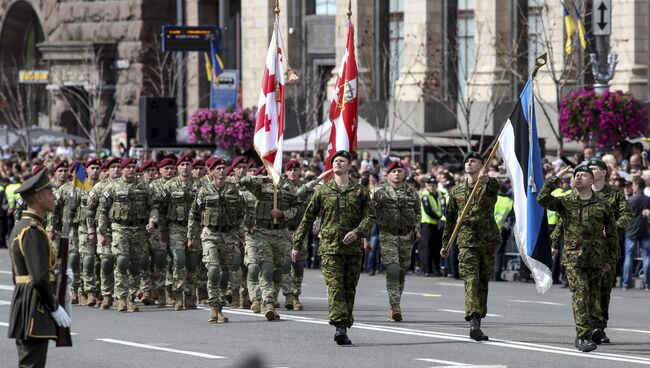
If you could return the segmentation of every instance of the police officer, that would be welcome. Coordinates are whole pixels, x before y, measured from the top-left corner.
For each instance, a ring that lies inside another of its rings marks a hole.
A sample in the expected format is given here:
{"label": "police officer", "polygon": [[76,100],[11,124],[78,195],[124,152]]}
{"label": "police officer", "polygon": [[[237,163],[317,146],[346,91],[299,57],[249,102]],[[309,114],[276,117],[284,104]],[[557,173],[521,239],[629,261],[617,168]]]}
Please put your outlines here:
{"label": "police officer", "polygon": [[497,226],[501,235],[501,241],[496,250],[493,279],[495,281],[506,281],[501,277],[501,273],[503,270],[503,263],[507,246],[511,233],[512,226],[515,218],[513,209],[514,205],[514,201],[511,197],[510,185],[504,182],[501,185],[495,206],[494,215]]}
{"label": "police officer", "polygon": [[54,293],[55,284],[56,250],[49,239],[44,228],[44,220],[48,212],[54,210],[55,200],[53,187],[48,178],[46,169],[34,175],[16,190],[27,203],[27,210],[23,211],[22,219],[17,222],[10,236],[11,241],[10,248],[13,275],[15,286],[12,298],[8,331],[8,337],[16,339],[20,367],[45,367],[49,339],[56,339],[56,327],[70,327],[71,320],[64,308],[57,303]]}
{"label": "police officer", "polygon": [[386,269],[386,284],[389,301],[387,317],[391,321],[402,321],[402,316],[400,302],[405,283],[405,275],[410,263],[410,257],[413,241],[417,241],[420,237],[420,205],[417,192],[412,187],[404,183],[405,171],[400,161],[393,161],[386,167],[387,183],[372,195],[372,199],[375,209],[382,253],[382,260]]}
{"label": "police officer", "polygon": [[420,261],[420,265],[425,276],[441,276],[440,269],[440,257],[439,253],[442,245],[442,229],[441,225],[444,220],[444,216],[442,207],[445,201],[442,194],[437,189],[437,180],[433,177],[429,177],[426,181],[424,190],[419,193],[420,201],[421,233],[422,236],[418,243],[418,253]]}
{"label": "police officer", "polygon": [[353,311],[357,285],[361,271],[364,250],[362,239],[368,237],[375,218],[375,212],[368,190],[350,179],[349,173],[352,157],[348,151],[340,150],[330,158],[335,178],[317,189],[308,205],[303,218],[292,238],[293,247],[292,256],[294,260],[300,256],[304,238],[318,216],[321,220],[319,254],[322,258],[322,270],[327,286],[329,310],[329,323],[336,327],[334,339],[338,345],[352,344],[347,335],[347,330],[354,322]]}

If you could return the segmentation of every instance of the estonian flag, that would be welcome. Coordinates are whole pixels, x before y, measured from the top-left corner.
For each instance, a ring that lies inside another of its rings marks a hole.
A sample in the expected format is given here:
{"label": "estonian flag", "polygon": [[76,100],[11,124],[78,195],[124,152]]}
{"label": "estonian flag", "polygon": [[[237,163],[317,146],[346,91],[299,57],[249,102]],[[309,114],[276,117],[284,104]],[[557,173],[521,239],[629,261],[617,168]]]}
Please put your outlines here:
{"label": "estonian flag", "polygon": [[516,218],[515,229],[515,237],[519,252],[523,260],[531,271],[539,293],[543,293],[549,289],[552,284],[552,275],[549,267],[551,263],[549,230],[545,210],[537,201],[538,192],[544,183],[540,150],[537,131],[532,79],[528,79],[517,104],[512,114],[504,126],[499,138],[500,151],[512,182],[514,205],[514,210]]}
{"label": "estonian flag", "polygon": [[87,191],[91,190],[90,184],[89,184],[84,165],[79,162],[76,162],[74,170],[74,176],[73,183],[75,187],[83,189]]}

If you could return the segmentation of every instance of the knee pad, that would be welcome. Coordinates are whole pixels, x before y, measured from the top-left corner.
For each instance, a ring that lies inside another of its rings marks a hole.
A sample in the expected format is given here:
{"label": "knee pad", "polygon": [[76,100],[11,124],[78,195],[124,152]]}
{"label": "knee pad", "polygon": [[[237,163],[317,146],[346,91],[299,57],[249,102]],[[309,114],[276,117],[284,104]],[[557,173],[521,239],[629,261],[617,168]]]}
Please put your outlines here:
{"label": "knee pad", "polygon": [[75,252],[70,252],[68,255],[68,267],[72,269],[75,273],[79,270],[80,261],[80,257],[79,253]]}
{"label": "knee pad", "polygon": [[278,267],[278,271],[282,274],[287,274],[291,273],[291,262],[285,262]]}
{"label": "knee pad", "polygon": [[162,251],[155,251],[153,254],[153,262],[154,268],[159,269],[165,268],[167,264],[167,256],[166,252]]}
{"label": "knee pad", "polygon": [[116,264],[116,268],[122,273],[126,273],[129,267],[129,265],[130,261],[128,256],[120,255],[118,256],[117,257]]}
{"label": "knee pad", "polygon": [[219,282],[220,270],[219,266],[214,265],[210,265],[208,268],[207,277],[210,282],[214,284],[216,284]]}
{"label": "knee pad", "polygon": [[256,264],[249,264],[248,266],[248,270],[247,279],[252,281],[256,281],[258,280],[261,269],[260,265]]}
{"label": "knee pad", "polygon": [[296,262],[298,263],[293,263],[293,268],[294,276],[299,277],[303,277],[304,275],[304,263],[302,262]]}
{"label": "knee pad", "polygon": [[103,276],[113,275],[114,261],[112,257],[104,257],[102,258],[101,259],[101,272]]}
{"label": "knee pad", "polygon": [[242,263],[243,260],[241,254],[237,252],[235,252],[233,256],[233,265],[235,268],[239,267]]}
{"label": "knee pad", "polygon": [[399,281],[400,277],[401,269],[399,265],[395,264],[391,264],[387,266],[386,271],[386,275],[387,279],[398,281]]}
{"label": "knee pad", "polygon": [[186,264],[186,258],[185,251],[183,250],[174,250],[173,253],[173,259],[174,263],[177,268],[185,268]]}
{"label": "knee pad", "polygon": [[85,274],[89,274],[94,273],[95,269],[95,257],[91,255],[87,255],[83,257],[83,269]]}
{"label": "knee pad", "polygon": [[274,269],[273,264],[266,262],[261,265],[261,273],[262,278],[269,280],[273,280]]}
{"label": "knee pad", "polygon": [[283,275],[288,274],[289,273],[283,272],[283,267],[282,267],[275,269],[273,273],[273,280],[277,288],[280,284],[282,280]]}
{"label": "knee pad", "polygon": [[189,273],[193,273],[196,272],[197,267],[199,259],[199,253],[197,252],[188,252],[186,255],[186,263],[185,261],[186,268]]}
{"label": "knee pad", "polygon": [[224,268],[225,269],[221,269],[220,288],[223,290],[228,288],[228,286],[230,279],[230,272],[228,269]]}

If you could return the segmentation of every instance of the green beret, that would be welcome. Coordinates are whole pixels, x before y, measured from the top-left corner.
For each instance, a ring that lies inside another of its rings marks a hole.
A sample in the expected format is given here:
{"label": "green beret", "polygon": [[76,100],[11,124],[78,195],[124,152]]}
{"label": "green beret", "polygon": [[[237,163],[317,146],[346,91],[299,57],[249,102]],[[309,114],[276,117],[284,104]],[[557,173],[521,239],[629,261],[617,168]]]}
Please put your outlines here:
{"label": "green beret", "polygon": [[593,177],[594,176],[592,170],[586,165],[579,165],[581,166],[577,166],[573,171],[573,175],[575,178],[575,175],[579,172],[585,172],[589,174]]}
{"label": "green beret", "polygon": [[48,177],[47,170],[41,170],[36,174],[25,181],[15,192],[19,194],[25,199],[31,196],[44,189],[49,188],[54,188]]}
{"label": "green beret", "polygon": [[608,168],[605,162],[604,163],[601,159],[595,158],[590,159],[587,164],[589,166],[596,166],[603,170],[608,170]]}
{"label": "green beret", "polygon": [[339,150],[333,155],[331,159],[330,163],[332,166],[335,159],[335,158],[340,156],[345,158],[350,162],[352,161],[352,157],[350,153],[346,150]]}
{"label": "green beret", "polygon": [[464,156],[463,163],[466,163],[468,159],[472,158],[475,159],[482,161],[482,159],[481,155],[477,152],[473,151],[468,151]]}

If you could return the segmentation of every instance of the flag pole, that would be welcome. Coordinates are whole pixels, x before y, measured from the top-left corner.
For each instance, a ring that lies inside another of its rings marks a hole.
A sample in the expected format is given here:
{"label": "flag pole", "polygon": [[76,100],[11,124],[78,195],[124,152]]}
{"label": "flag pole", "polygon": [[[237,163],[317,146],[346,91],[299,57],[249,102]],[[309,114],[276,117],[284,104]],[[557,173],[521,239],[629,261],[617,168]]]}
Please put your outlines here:
{"label": "flag pole", "polygon": [[351,2],[353,1],[349,0],[348,5],[348,10],[346,14],[349,21],[351,18],[352,12],[351,8],[352,6]]}
{"label": "flag pole", "polygon": [[[477,181],[457,221],[451,236],[443,251],[448,252],[452,245],[455,241],[461,226],[467,214],[474,203],[473,203],[481,183],[480,181]],[[481,171],[485,175],[495,155],[499,148],[499,141],[497,136],[493,147]],[[544,53],[536,58],[536,64],[534,69],[531,74],[531,79],[535,77],[539,69],[547,63],[547,53]]]}
{"label": "flag pole", "polygon": [[[273,185],[274,189],[273,196],[273,208],[276,209],[278,205],[278,184],[274,179]],[[275,21],[277,23],[280,13],[279,0],[275,0],[275,7],[274,12],[276,16]],[[280,105],[279,96],[276,95],[276,111],[279,111]],[[276,45],[275,43],[276,55],[277,51],[278,39],[279,35],[277,32],[275,35]],[[277,76],[277,69],[278,71],[277,64],[278,64],[277,55],[276,56],[276,62],[274,66],[275,68],[275,73]],[[278,222],[277,218],[273,218],[273,224],[277,224]],[[276,32],[276,29],[279,25],[276,24],[274,28],[274,32]],[[278,83],[276,78],[275,84]],[[277,92],[277,87],[276,90]]]}

